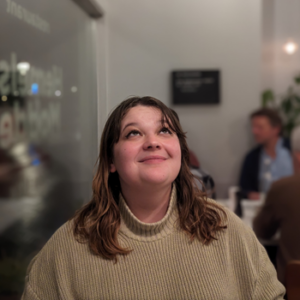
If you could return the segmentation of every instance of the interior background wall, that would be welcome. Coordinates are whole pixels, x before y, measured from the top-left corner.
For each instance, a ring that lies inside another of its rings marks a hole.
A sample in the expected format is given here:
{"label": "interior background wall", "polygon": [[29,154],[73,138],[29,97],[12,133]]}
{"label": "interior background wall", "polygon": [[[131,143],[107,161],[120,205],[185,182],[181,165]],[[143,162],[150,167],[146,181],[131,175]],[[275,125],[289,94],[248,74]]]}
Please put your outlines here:
{"label": "interior background wall", "polygon": [[101,18],[94,20],[95,38],[96,45],[95,46],[97,53],[97,77],[98,87],[97,85],[98,93],[98,129],[98,145],[99,145],[103,128],[107,117],[108,112],[107,97],[107,66],[108,62],[107,57],[107,48],[108,44],[107,35],[107,22],[108,8],[108,4],[107,0],[95,0],[103,10],[104,14]]}
{"label": "interior background wall", "polygon": [[218,197],[226,197],[228,187],[237,184],[242,159],[252,145],[248,116],[252,111],[258,107],[261,89],[261,28],[262,6],[260,0],[244,1],[233,0],[219,1],[204,0],[200,1],[191,0],[181,1],[166,0],[162,1],[118,0],[110,0],[107,6],[107,108],[108,112],[124,99],[131,95],[150,95],[158,98],[168,105],[172,105],[170,90],[170,71],[178,69],[220,69],[222,74],[221,104],[214,106],[177,106],[173,107],[178,113],[184,129],[187,133],[189,147],[196,153],[204,169],[211,173],[216,182]]}
{"label": "interior background wall", "polygon": [[[270,88],[273,89],[278,96],[282,95],[293,82],[293,78],[300,73],[300,38],[299,34],[300,20],[300,2],[296,0],[288,0],[284,1],[276,0],[263,0],[263,34],[262,38],[263,52],[262,68],[263,72],[262,83],[264,89]],[[298,45],[298,50],[293,55],[289,55],[284,52],[283,47],[290,39]]]}

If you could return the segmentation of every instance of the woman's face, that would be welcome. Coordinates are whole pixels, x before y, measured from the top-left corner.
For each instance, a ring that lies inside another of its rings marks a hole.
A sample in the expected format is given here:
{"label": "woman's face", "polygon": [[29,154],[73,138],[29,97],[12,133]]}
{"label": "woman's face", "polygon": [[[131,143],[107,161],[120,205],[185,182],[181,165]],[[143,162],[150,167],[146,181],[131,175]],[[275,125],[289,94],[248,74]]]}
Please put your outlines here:
{"label": "woman's face", "polygon": [[114,145],[113,154],[113,162],[110,167],[111,172],[117,171],[119,175],[121,186],[146,186],[144,185],[162,186],[170,184],[175,180],[179,172],[181,165],[181,152],[179,140],[176,134],[169,129],[167,123],[163,127],[161,121],[162,115],[160,110],[153,107],[137,106],[130,109],[125,116],[121,123],[121,128],[119,141]]}

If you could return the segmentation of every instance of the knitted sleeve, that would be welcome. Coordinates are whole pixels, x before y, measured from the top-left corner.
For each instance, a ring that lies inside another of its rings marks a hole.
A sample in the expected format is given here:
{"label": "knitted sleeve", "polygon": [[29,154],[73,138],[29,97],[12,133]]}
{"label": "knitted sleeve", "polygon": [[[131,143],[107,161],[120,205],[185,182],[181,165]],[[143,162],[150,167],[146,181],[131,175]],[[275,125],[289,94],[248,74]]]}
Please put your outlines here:
{"label": "knitted sleeve", "polygon": [[21,300],[42,300],[34,291],[31,287],[29,283],[26,283],[26,286],[23,294]]}
{"label": "knitted sleeve", "polygon": [[284,299],[285,289],[283,285],[278,281],[276,271],[273,265],[270,261],[268,256],[263,246],[259,244],[260,248],[260,266],[259,275],[255,287],[254,293],[252,299],[255,300],[263,300],[267,299],[272,300],[279,300]]}
{"label": "knitted sleeve", "polygon": [[[245,299],[260,300],[271,300],[284,299],[285,289],[278,279],[275,268],[270,260],[266,251],[262,244],[258,240],[254,232],[250,227],[245,225],[241,219],[231,212],[226,209],[228,217],[228,244],[233,262],[234,264],[232,268],[237,279],[237,286],[238,290],[242,291],[242,295],[247,295]],[[241,295],[239,295],[239,299],[242,299]]]}
{"label": "knitted sleeve", "polygon": [[53,269],[50,264],[47,263],[47,255],[43,249],[33,260],[30,264],[28,268],[27,274],[25,280],[25,285],[23,293],[21,300],[45,300],[43,299],[52,300],[56,300],[62,298],[58,290],[58,286],[57,286]]}
{"label": "knitted sleeve", "polygon": [[65,299],[73,299],[71,298],[65,297],[64,293],[61,289],[59,282],[61,275],[59,271],[59,267],[60,261],[56,258],[59,254],[59,244],[55,241],[60,237],[57,238],[64,229],[65,228],[60,228],[50,239],[39,253],[35,256],[31,262],[28,267],[27,272],[25,279],[25,285],[23,293],[21,300],[54,300],[61,299],[63,295]]}

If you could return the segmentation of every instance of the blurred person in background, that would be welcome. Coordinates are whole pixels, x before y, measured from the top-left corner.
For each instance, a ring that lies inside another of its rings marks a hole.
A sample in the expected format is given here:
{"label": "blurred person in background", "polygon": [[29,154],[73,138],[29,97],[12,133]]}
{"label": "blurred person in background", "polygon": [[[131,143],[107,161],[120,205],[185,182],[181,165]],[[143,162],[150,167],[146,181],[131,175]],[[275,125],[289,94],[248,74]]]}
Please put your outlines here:
{"label": "blurred person in background", "polygon": [[54,299],[224,299],[283,299],[285,289],[280,282],[263,246],[258,242],[253,231],[248,227],[233,213],[207,198],[206,194],[195,186],[194,177],[189,170],[189,152],[186,141],[186,137],[178,120],[169,108],[160,101],[151,97],[132,97],[122,102],[109,116],[102,134],[98,166],[93,182],[93,199],[79,210],[73,219],[65,224],[56,232],[29,266],[23,300]]}
{"label": "blurred person in background", "polygon": [[198,188],[206,192],[210,198],[215,199],[216,199],[215,187],[215,183],[212,177],[206,172],[202,169],[201,168],[200,163],[197,157],[193,151],[189,149],[189,165],[191,173],[194,175],[196,184]]}
{"label": "blurred person in background", "polygon": [[273,182],[293,174],[293,167],[292,158],[290,152],[290,146],[289,141],[281,137],[282,125],[281,119],[277,112],[268,108],[264,108],[256,111],[251,114],[252,133],[258,145],[255,149],[251,150],[247,155],[243,163],[239,183],[241,191],[241,197],[253,200],[257,200],[260,199],[260,193],[267,193]]}
{"label": "blurred person in background", "polygon": [[278,278],[283,284],[285,280],[285,270],[288,262],[292,260],[300,260],[300,126],[293,130],[291,138],[294,164],[294,175],[280,180],[274,183],[268,193],[266,199],[266,201],[260,212],[254,221],[254,230],[259,238],[268,239],[272,237],[279,229],[280,232],[279,250],[277,254],[277,260]]}

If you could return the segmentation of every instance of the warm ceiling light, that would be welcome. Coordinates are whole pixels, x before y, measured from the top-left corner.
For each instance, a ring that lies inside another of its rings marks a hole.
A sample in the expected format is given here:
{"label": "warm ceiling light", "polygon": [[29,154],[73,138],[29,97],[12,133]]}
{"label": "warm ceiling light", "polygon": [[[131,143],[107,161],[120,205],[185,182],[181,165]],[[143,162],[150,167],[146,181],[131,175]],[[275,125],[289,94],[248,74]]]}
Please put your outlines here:
{"label": "warm ceiling light", "polygon": [[284,46],[284,50],[286,53],[291,55],[295,53],[298,47],[297,44],[296,44],[293,42],[287,42]]}

